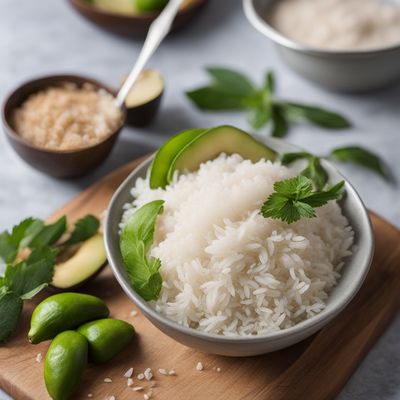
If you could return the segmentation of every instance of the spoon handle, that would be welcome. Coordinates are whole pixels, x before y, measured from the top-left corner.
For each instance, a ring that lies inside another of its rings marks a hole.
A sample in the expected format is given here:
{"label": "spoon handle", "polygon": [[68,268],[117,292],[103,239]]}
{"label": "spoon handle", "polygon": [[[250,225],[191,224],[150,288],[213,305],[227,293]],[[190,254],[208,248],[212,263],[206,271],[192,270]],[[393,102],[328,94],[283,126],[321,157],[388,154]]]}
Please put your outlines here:
{"label": "spoon handle", "polygon": [[116,101],[118,106],[122,107],[128,94],[147,62],[154,53],[171,29],[172,23],[180,7],[183,0],[170,0],[164,9],[156,19],[151,24],[141,51],[135,64],[127,78],[117,94]]}

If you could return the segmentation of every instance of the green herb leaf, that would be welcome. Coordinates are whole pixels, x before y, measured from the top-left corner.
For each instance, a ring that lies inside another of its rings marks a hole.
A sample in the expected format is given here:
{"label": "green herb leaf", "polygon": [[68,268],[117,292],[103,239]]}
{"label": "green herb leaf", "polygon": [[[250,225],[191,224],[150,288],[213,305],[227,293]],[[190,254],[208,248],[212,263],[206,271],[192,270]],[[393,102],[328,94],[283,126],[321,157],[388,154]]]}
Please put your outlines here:
{"label": "green herb leaf", "polygon": [[322,190],[325,186],[328,180],[328,174],[322,166],[319,157],[311,156],[308,160],[308,165],[305,169],[300,172],[300,174],[305,176],[311,179],[315,185],[317,190]]}
{"label": "green herb leaf", "polygon": [[351,146],[347,147],[343,147],[332,150],[329,156],[330,159],[336,161],[356,164],[368,169],[378,174],[387,180],[390,180],[391,178],[384,163],[379,156],[364,148],[357,146]]}
{"label": "green herb leaf", "polygon": [[298,176],[274,183],[274,188],[275,192],[271,194],[267,200],[263,205],[261,209],[261,213],[265,218],[281,219],[289,224],[299,220],[302,217],[311,218],[316,216],[314,208],[320,207],[329,201],[334,200],[340,197],[344,183],[343,181],[339,183],[327,191],[322,191],[312,192],[313,188],[311,180],[303,175]]}
{"label": "green herb leaf", "polygon": [[310,122],[318,126],[330,129],[345,129],[351,127],[351,124],[348,119],[338,113],[334,112],[318,107],[305,105],[297,103],[291,103],[282,103],[282,107],[284,108],[286,116],[292,121],[296,122],[300,122],[305,121]]}
{"label": "green herb leaf", "polygon": [[14,294],[21,296],[26,296],[31,292],[37,290],[38,287],[51,282],[53,275],[56,256],[56,251],[46,247],[35,248],[27,259],[15,265],[7,265],[4,278],[4,283]]}
{"label": "green herb leaf", "polygon": [[158,298],[161,288],[162,280],[159,270],[161,264],[160,260],[152,257],[147,257],[147,253],[153,241],[156,220],[157,216],[163,212],[163,206],[164,202],[160,199],[146,204],[137,210],[129,219],[123,230],[120,239],[120,248],[123,260],[132,286],[141,297],[146,301],[155,300]]}
{"label": "green herb leaf", "polygon": [[11,234],[7,231],[3,231],[0,235],[0,258],[2,258],[5,263],[12,263],[15,259],[18,253],[18,250],[22,247],[21,245],[25,238],[30,235],[31,228],[42,221],[31,218],[27,218],[21,222],[12,229]]}
{"label": "green herb leaf", "polygon": [[22,308],[23,301],[21,300],[19,296],[11,292],[7,292],[0,295],[0,343],[6,342],[7,340],[14,331],[17,325]]}
{"label": "green herb leaf", "polygon": [[282,107],[276,106],[278,105],[273,105],[271,111],[272,123],[272,127],[271,136],[280,138],[285,136],[287,134],[289,127],[285,114],[281,108]]}
{"label": "green herb leaf", "polygon": [[261,107],[253,109],[249,112],[249,117],[248,115],[249,122],[252,128],[256,130],[258,130],[262,128],[269,120],[271,116],[271,111],[270,107],[261,106]]}
{"label": "green herb leaf", "polygon": [[235,95],[215,87],[204,87],[192,91],[186,92],[186,95],[195,103],[197,107],[203,110],[217,111],[222,110],[243,110],[247,108],[246,102],[246,98],[241,95]]}
{"label": "green herb leaf", "polygon": [[27,292],[20,296],[22,300],[29,300],[31,299],[37,294],[49,285],[49,283],[44,283],[40,285]]}
{"label": "green herb leaf", "polygon": [[44,226],[45,225],[43,221],[39,219],[34,219],[33,221],[26,230],[25,233],[24,237],[21,241],[19,247],[20,249],[28,247],[30,243],[33,239],[35,237],[41,232]]}
{"label": "green herb leaf", "polygon": [[232,69],[212,67],[205,68],[213,79],[212,87],[220,89],[223,92],[246,97],[254,94],[255,89],[251,81],[243,74]]}
{"label": "green herb leaf", "polygon": [[276,88],[274,75],[272,71],[268,71],[266,75],[264,84],[264,88],[267,89],[270,94],[273,94],[275,91],[275,86]]}
{"label": "green herb leaf", "polygon": [[95,235],[99,228],[100,224],[98,219],[92,215],[87,215],[76,222],[73,230],[68,240],[63,244],[68,246],[76,244],[84,241],[90,238]]}
{"label": "green herb leaf", "polygon": [[341,181],[335,185],[328,190],[324,191],[318,191],[313,193],[307,197],[301,200],[314,208],[320,207],[326,204],[330,201],[339,199],[342,195],[343,189],[345,182]]}
{"label": "green herb leaf", "polygon": [[10,263],[13,262],[16,257],[18,250],[18,248],[13,241],[11,235],[6,231],[5,231],[0,234],[0,256],[2,260],[6,263]]}
{"label": "green herb leaf", "polygon": [[282,164],[287,165],[301,159],[306,159],[308,163],[306,168],[299,173],[311,179],[318,190],[322,190],[326,184],[328,179],[328,175],[325,169],[322,167],[320,158],[311,154],[307,152],[298,152],[294,153],[284,153],[281,159]]}
{"label": "green herb leaf", "polygon": [[307,152],[293,152],[289,153],[284,153],[281,157],[281,161],[283,165],[288,165],[298,160],[303,159],[308,159],[313,156],[313,155]]}
{"label": "green herb leaf", "polygon": [[64,215],[55,222],[55,223],[43,226],[43,227],[31,240],[28,245],[31,249],[38,247],[49,246],[57,242],[65,232],[67,228],[66,218]]}

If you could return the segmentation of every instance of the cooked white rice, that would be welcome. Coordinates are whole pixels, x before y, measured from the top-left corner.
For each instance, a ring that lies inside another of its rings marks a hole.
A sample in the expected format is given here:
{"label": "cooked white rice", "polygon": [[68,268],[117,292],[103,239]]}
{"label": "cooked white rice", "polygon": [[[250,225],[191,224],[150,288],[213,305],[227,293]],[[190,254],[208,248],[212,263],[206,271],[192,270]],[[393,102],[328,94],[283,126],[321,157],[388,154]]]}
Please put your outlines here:
{"label": "cooked white rice", "polygon": [[176,176],[174,182],[165,189],[150,190],[148,179],[138,179],[131,193],[135,199],[132,204],[126,204],[122,225],[137,208],[157,198],[165,201],[163,214],[158,217],[155,238],[150,254],[161,259],[161,273],[164,281],[160,297],[153,305],[157,311],[180,324],[207,332],[226,335],[255,335],[285,329],[320,312],[325,306],[328,295],[339,279],[344,256],[350,256],[354,233],[338,204],[333,201],[317,209],[317,218],[301,220],[290,225],[279,220],[267,219],[260,215],[260,206],[272,192],[274,182],[291,177],[294,173],[279,163],[262,160],[256,163],[243,159],[238,155],[227,156],[222,153],[218,158],[201,165],[198,171]]}

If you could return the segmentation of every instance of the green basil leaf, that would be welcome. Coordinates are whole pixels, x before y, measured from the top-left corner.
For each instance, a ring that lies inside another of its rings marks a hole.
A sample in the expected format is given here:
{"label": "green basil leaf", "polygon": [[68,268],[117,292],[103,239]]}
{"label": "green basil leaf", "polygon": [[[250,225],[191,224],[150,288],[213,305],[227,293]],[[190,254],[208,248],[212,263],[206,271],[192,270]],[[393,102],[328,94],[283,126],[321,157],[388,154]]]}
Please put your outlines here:
{"label": "green basil leaf", "polygon": [[146,204],[140,208],[130,217],[123,230],[120,239],[120,248],[123,261],[128,274],[131,285],[135,290],[144,300],[148,301],[157,299],[161,290],[162,279],[159,270],[161,264],[160,260],[151,257],[147,257],[147,253],[153,241],[156,221],[157,216],[163,212],[163,207],[164,201],[160,200],[156,200]]}
{"label": "green basil leaf", "polygon": [[233,94],[220,89],[216,87],[205,87],[190,91],[185,93],[199,109],[206,110],[215,111],[222,110],[243,110],[247,108],[246,102],[247,98],[242,95]]}
{"label": "green basil leaf", "polygon": [[268,71],[266,75],[264,84],[264,88],[267,89],[270,94],[273,94],[275,91],[276,86],[275,81],[274,75],[272,71]]}
{"label": "green basil leaf", "polygon": [[296,122],[300,122],[305,121],[310,122],[318,126],[330,129],[345,129],[351,127],[351,124],[347,118],[337,113],[318,107],[305,105],[297,103],[283,103],[282,105],[285,111],[287,117],[291,120]]}
{"label": "green basil leaf", "polygon": [[372,152],[364,148],[357,146],[350,146],[348,147],[344,147],[333,149],[328,157],[332,160],[347,163],[352,163],[361,166],[370,170],[378,174],[387,180],[391,180],[391,177],[388,171],[386,166],[379,156]]}
{"label": "green basil leaf", "polygon": [[51,245],[57,242],[65,232],[67,228],[66,218],[64,215],[55,222],[55,223],[43,226],[43,227],[32,239],[29,244],[29,247],[33,249],[33,248],[47,246]]}
{"label": "green basil leaf", "polygon": [[304,170],[300,172],[300,174],[309,178],[312,180],[317,190],[322,190],[325,186],[328,180],[328,174],[322,166],[319,157],[311,156],[308,160],[308,166]]}
{"label": "green basil leaf", "polygon": [[313,155],[307,152],[294,152],[290,153],[284,153],[281,157],[281,161],[283,165],[288,165],[300,159],[308,159],[311,157],[313,157]]}
{"label": "green basil leaf", "polygon": [[68,240],[62,244],[69,245],[73,245],[84,241],[90,238],[95,235],[99,228],[100,224],[98,219],[92,215],[87,215],[76,222],[73,230]]}
{"label": "green basil leaf", "polygon": [[0,298],[0,343],[3,343],[7,341],[11,334],[15,331],[22,309],[23,302],[18,295],[10,292],[3,294]]}
{"label": "green basil leaf", "polygon": [[234,70],[225,68],[211,67],[206,68],[206,69],[213,79],[213,83],[212,86],[219,89],[223,92],[246,97],[254,94],[255,89],[251,81],[243,74]]}
{"label": "green basil leaf", "polygon": [[286,136],[287,133],[289,128],[288,122],[284,112],[283,112],[282,108],[276,105],[273,105],[271,110],[272,124],[272,129],[271,134],[273,137],[277,137],[280,138]]}
{"label": "green basil leaf", "polygon": [[56,256],[56,251],[44,246],[43,248],[35,248],[27,259],[15,265],[7,265],[4,277],[4,284],[14,293],[20,296],[23,296],[34,290],[39,286],[50,283],[52,281]]}
{"label": "green basil leaf", "polygon": [[248,117],[249,122],[252,128],[256,130],[260,129],[267,124],[271,117],[271,108],[267,106],[263,106],[250,110]]}

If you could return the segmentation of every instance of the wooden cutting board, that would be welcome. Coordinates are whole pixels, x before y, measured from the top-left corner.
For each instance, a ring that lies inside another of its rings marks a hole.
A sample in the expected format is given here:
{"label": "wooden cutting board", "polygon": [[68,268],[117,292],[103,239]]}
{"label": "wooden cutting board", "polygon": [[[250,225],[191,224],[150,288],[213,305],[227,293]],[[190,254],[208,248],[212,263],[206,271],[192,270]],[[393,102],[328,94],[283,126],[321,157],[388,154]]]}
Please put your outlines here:
{"label": "wooden cutting board", "polygon": [[[376,252],[372,267],[366,281],[358,294],[348,307],[332,322],[313,337],[290,348],[271,354],[248,358],[231,358],[204,354],[186,347],[170,339],[150,324],[140,313],[136,317],[129,314],[136,308],[128,299],[115,281],[109,268],[104,269],[100,276],[81,290],[101,297],[109,304],[112,316],[129,321],[135,325],[138,335],[133,344],[111,362],[101,366],[89,365],[74,399],[87,399],[90,392],[94,399],[104,399],[112,395],[118,400],[127,399],[141,399],[153,384],[152,398],[162,400],[206,400],[210,399],[227,400],[245,399],[256,400],[294,400],[303,399],[312,400],[331,399],[336,396],[370,348],[381,334],[399,307],[400,279],[400,231],[374,214],[371,214],[376,240]],[[34,306],[40,299],[26,303],[17,332],[6,346],[0,347],[0,387],[16,399],[39,400],[49,399],[43,381],[43,362],[39,363],[35,359],[39,352],[45,356],[49,341],[35,346],[29,344],[26,338],[30,315]],[[131,163],[110,174],[68,203],[54,214],[53,218],[64,213],[74,220],[88,213],[101,215],[116,188],[140,160]],[[134,367],[134,386],[143,386],[146,390],[134,393],[127,385],[123,374],[130,367]],[[151,382],[140,382],[135,375],[151,367],[155,377]],[[158,368],[175,369],[177,376],[164,376],[158,373]],[[196,365],[200,360],[204,366],[204,371],[196,371]],[[105,383],[103,378],[111,378],[113,383]]]}

